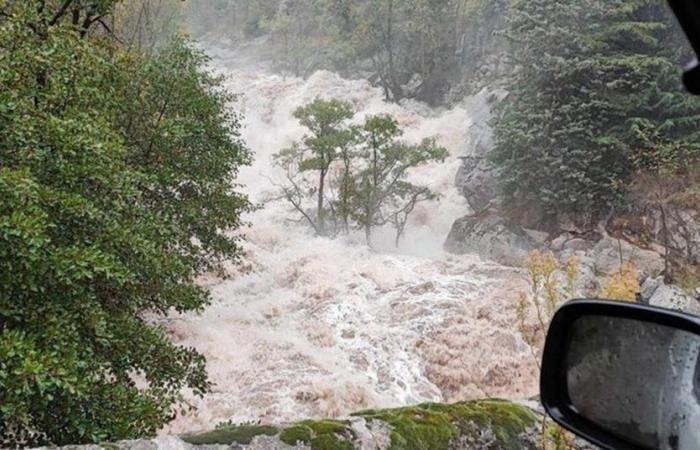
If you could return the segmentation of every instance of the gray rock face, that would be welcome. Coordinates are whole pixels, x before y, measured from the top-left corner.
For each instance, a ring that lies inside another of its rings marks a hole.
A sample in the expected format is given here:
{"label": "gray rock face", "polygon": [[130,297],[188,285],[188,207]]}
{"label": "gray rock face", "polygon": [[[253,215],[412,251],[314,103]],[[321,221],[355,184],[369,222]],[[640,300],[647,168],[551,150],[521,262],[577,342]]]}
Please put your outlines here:
{"label": "gray rock face", "polygon": [[467,99],[463,105],[471,112],[472,120],[468,128],[468,139],[462,164],[456,176],[456,184],[474,211],[481,211],[497,200],[499,171],[488,159],[488,155],[493,147],[493,130],[490,124],[492,117],[492,108],[507,95],[507,91],[500,89],[494,90],[482,89],[479,93]]}
{"label": "gray rock face", "polygon": [[456,177],[456,184],[467,201],[470,207],[475,211],[481,211],[487,208],[497,201],[497,181],[500,174],[500,170],[494,167],[485,157],[467,156],[462,158],[462,163]]}
{"label": "gray rock face", "polygon": [[475,253],[481,256],[508,265],[519,266],[525,263],[528,252],[536,247],[536,241],[521,228],[508,223],[505,219],[494,214],[483,216],[465,216],[454,223],[445,243],[444,247],[446,251],[457,254]]}
{"label": "gray rock face", "polygon": [[645,303],[654,306],[678,310],[691,314],[700,315],[700,302],[692,296],[687,294],[679,288],[674,286],[666,285],[661,277],[654,278],[649,276],[642,285],[640,291],[641,300]]}
{"label": "gray rock face", "polygon": [[[698,212],[694,211],[674,208],[668,210],[667,224],[669,231],[669,245],[681,256],[691,262],[697,263],[700,262],[700,216]],[[662,223],[660,218],[658,212],[655,218],[655,241],[663,242]]]}
{"label": "gray rock face", "polygon": [[633,245],[626,241],[615,239],[606,235],[590,250],[590,254],[594,261],[596,274],[608,276],[613,274],[618,270],[622,263],[628,262],[633,264],[639,271],[641,275],[649,277],[655,277],[662,273],[664,269],[664,262],[663,258],[659,253],[641,248]]}

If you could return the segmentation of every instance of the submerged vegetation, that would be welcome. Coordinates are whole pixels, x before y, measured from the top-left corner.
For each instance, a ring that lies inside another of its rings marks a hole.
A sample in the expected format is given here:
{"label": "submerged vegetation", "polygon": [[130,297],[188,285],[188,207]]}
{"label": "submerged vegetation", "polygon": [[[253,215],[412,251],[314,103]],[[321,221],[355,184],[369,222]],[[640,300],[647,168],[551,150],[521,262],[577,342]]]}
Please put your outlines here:
{"label": "submerged vegetation", "polygon": [[[309,132],[302,140],[275,155],[275,162],[286,170],[287,184],[281,187],[284,197],[315,231],[318,235],[331,236],[340,233],[348,233],[353,226],[364,230],[367,243],[371,245],[373,228],[389,224],[395,229],[397,247],[409,217],[418,202],[433,199],[438,195],[427,187],[414,185],[407,180],[411,169],[433,161],[445,161],[447,150],[437,145],[434,139],[424,139],[419,145],[410,145],[399,141],[402,131],[395,119],[387,115],[368,116],[360,126],[349,124],[354,115],[351,104],[334,99],[326,100],[316,98],[312,103],[297,109],[293,114]],[[308,196],[316,197],[315,211],[307,207],[305,200]],[[304,176],[309,171],[312,177]]]}

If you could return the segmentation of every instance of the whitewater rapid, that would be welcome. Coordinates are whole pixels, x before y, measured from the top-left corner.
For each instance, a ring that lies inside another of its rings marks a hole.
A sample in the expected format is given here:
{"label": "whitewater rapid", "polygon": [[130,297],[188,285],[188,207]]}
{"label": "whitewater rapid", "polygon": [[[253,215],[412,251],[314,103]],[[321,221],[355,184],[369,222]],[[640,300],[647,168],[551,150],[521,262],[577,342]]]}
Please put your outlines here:
{"label": "whitewater rapid", "polygon": [[[381,91],[363,80],[347,80],[324,70],[304,79],[271,74],[256,69],[235,69],[235,57],[222,50],[212,50],[218,70],[227,76],[226,87],[240,96],[232,107],[243,119],[242,137],[255,153],[255,163],[243,170],[237,181],[261,208],[247,218],[244,264],[229,268],[229,280],[211,276],[200,281],[212,291],[213,304],[201,314],[172,315],[166,322],[174,342],[195,348],[205,355],[213,390],[203,398],[186,396],[191,409],[162,431],[166,434],[213,428],[218,422],[281,422],[310,417],[341,416],[362,408],[395,406],[428,401],[449,401],[486,397],[525,398],[537,393],[537,368],[530,349],[516,330],[515,307],[517,292],[526,289],[523,272],[470,256],[456,256],[443,253],[442,244],[453,221],[468,211],[453,182],[468,139],[469,109],[466,105],[438,111],[410,100],[399,105],[384,103]],[[337,98],[352,102],[360,118],[367,114],[391,113],[406,131],[404,138],[411,143],[432,135],[451,152],[449,159],[413,171],[410,181],[430,187],[442,195],[438,201],[422,204],[415,212],[401,246],[395,250],[391,234],[378,233],[377,249],[370,251],[359,236],[332,239],[315,237],[282,200],[275,200],[283,175],[271,164],[271,156],[305,134],[291,113],[316,97]]]}

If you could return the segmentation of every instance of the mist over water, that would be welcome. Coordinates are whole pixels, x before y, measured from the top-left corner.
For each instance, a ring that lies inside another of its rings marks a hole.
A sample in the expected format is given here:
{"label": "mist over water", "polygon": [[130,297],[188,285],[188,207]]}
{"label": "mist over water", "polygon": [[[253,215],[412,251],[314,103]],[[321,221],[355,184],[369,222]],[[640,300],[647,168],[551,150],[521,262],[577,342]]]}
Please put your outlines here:
{"label": "mist over water", "polygon": [[[257,68],[236,68],[234,56],[224,49],[209,49],[217,70],[228,76],[227,87],[241,96],[232,107],[244,115],[243,139],[255,153],[255,163],[242,171],[238,180],[252,200],[264,206],[247,218],[252,225],[246,230],[245,261],[241,267],[230,267],[230,280],[210,276],[200,280],[212,291],[214,302],[202,315],[186,314],[169,319],[167,325],[176,344],[195,347],[207,357],[213,392],[201,399],[189,396],[192,412],[177,418],[163,433],[176,433],[210,428],[225,420],[279,422],[315,416],[341,416],[362,408],[395,406],[426,401],[449,401],[487,397],[523,398],[536,394],[537,369],[530,349],[516,330],[515,307],[517,292],[526,288],[524,274],[519,270],[480,260],[477,256],[457,256],[445,254],[441,247],[453,221],[468,212],[466,203],[454,186],[454,178],[465,150],[470,116],[467,106],[435,111],[420,103],[385,104],[381,90],[362,80],[346,80],[331,72],[321,71],[306,79],[271,74]],[[272,155],[302,137],[305,131],[292,116],[293,110],[317,97],[343,99],[354,104],[359,122],[367,114],[390,113],[405,130],[404,139],[412,143],[433,135],[451,154],[444,163],[424,166],[413,171],[410,181],[441,193],[440,200],[419,204],[398,250],[393,246],[393,231],[377,231],[375,250],[369,250],[360,234],[334,239],[316,237],[283,200],[276,199],[283,176],[272,164]]]}

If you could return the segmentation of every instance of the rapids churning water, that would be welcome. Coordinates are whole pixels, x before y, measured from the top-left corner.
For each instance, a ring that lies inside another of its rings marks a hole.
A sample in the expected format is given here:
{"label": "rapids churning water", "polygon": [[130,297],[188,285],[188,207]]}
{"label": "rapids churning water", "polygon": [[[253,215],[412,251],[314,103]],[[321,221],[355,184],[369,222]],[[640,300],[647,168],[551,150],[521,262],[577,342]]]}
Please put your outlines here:
{"label": "rapids churning water", "polygon": [[[173,339],[182,345],[195,347],[207,357],[213,391],[202,399],[188,397],[193,411],[176,419],[164,432],[169,434],[211,428],[223,420],[277,422],[317,416],[340,416],[362,408],[396,406],[427,401],[450,401],[487,397],[523,398],[536,394],[537,367],[530,349],[516,330],[515,307],[517,292],[526,288],[523,272],[469,256],[445,255],[441,247],[453,221],[469,211],[454,185],[454,178],[466,146],[470,116],[466,106],[436,111],[418,103],[384,104],[381,90],[362,80],[345,80],[330,72],[318,72],[306,80],[269,74],[257,69],[237,70],[218,54],[217,65],[228,77],[227,88],[242,95],[233,107],[244,115],[243,138],[255,153],[255,163],[242,171],[238,181],[253,200],[264,207],[249,216],[251,227],[246,231],[244,266],[230,268],[232,279],[205,278],[201,281],[211,289],[214,301],[204,313],[175,316],[167,323]],[[444,163],[421,167],[412,173],[411,182],[429,186],[441,195],[441,200],[419,205],[400,247],[395,250],[391,233],[377,233],[377,251],[369,250],[359,236],[334,239],[315,237],[282,200],[271,200],[278,194],[274,184],[283,182],[281,174],[271,163],[271,155],[302,137],[305,131],[292,116],[293,110],[317,97],[346,99],[354,105],[360,119],[366,114],[391,113],[406,131],[404,139],[415,142],[434,134],[451,155]]]}

